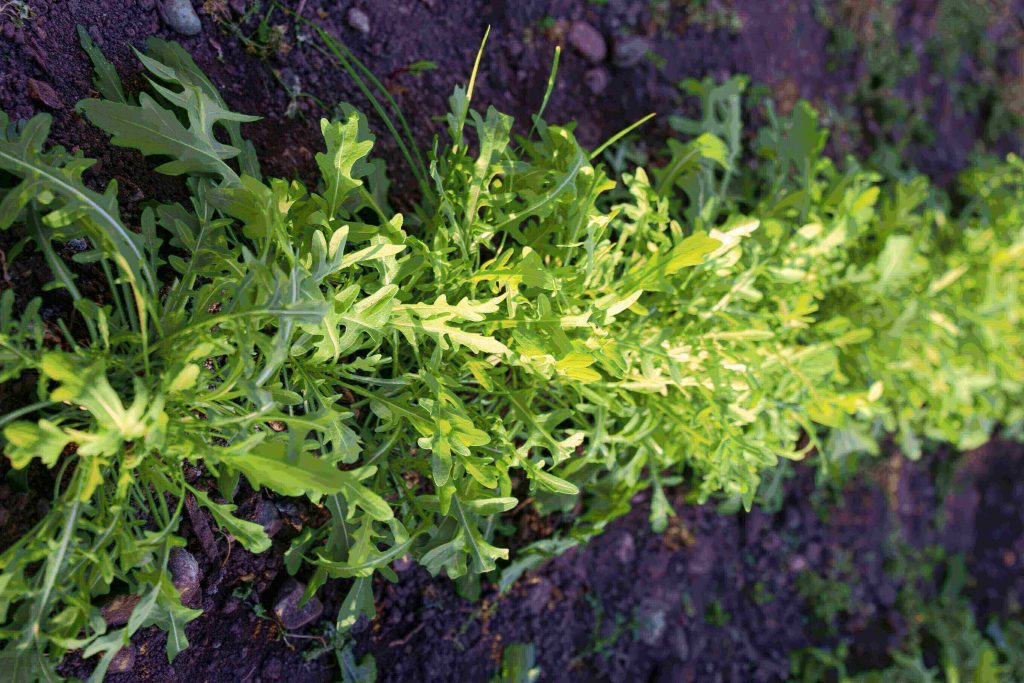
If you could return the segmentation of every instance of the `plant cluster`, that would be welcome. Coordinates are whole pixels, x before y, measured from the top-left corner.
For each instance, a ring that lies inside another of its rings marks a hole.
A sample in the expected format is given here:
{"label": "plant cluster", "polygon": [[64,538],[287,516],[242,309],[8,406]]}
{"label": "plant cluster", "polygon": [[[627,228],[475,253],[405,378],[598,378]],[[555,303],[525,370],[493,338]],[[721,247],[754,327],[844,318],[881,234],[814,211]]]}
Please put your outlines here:
{"label": "plant cluster", "polygon": [[[239,481],[324,506],[332,520],[295,537],[285,558],[288,572],[309,572],[307,597],[329,579],[352,580],[336,624],[340,633],[373,609],[372,577],[395,579],[390,562],[407,554],[432,573],[468,581],[510,557],[502,539],[509,511],[530,502],[543,514],[563,512],[560,536],[523,551],[526,563],[598,533],[644,489],[653,489],[652,523],[662,529],[672,513],[664,487],[686,480],[698,502],[717,495],[751,506],[766,471],[817,449],[825,467],[893,432],[912,458],[927,438],[972,448],[1000,424],[1020,424],[1024,361],[1022,289],[1024,161],[979,166],[964,179],[965,205],[957,208],[919,176],[889,182],[851,160],[841,167],[821,154],[827,135],[806,103],[786,118],[772,116],[749,147],[741,136],[740,82],[688,84],[704,103],[703,119],[672,121],[680,132],[663,167],[611,169],[574,140],[573,130],[535,117],[528,136],[515,136],[510,116],[471,108],[473,85],[454,89],[443,144],[424,156],[375,79],[339,44],[322,34],[328,49],[355,77],[396,139],[423,196],[407,216],[392,210],[384,164],[369,157],[374,141],[364,118],[349,106],[340,121],[324,121],[317,186],[264,176],[240,126],[254,117],[232,112],[182,47],[155,39],[138,55],[150,78],[146,90],[132,95],[84,33],[100,97],[78,103],[83,115],[121,145],[158,160],[157,172],[186,179],[186,203],[147,202],[136,226],[123,219],[115,182],[99,192],[82,180],[92,161],[47,143],[48,115],[15,126],[0,116],[0,228],[18,230],[51,267],[53,283],[73,303],[73,317],[48,321],[37,300],[19,306],[12,290],[0,293],[0,387],[26,397],[1,419],[4,453],[16,471],[37,463],[55,472],[51,512],[0,557],[0,662],[16,679],[57,678],[54,665],[71,648],[100,658],[96,678],[136,630],[153,623],[168,631],[168,657],[187,645],[183,626],[200,613],[184,606],[166,571],[187,497],[206,509],[220,527],[253,553],[271,546],[263,527],[234,515]],[[116,588],[142,596],[127,625],[109,628],[95,601]],[[68,264],[53,246],[73,239],[88,245]],[[84,271],[110,286],[82,287]]]}
{"label": "plant cluster", "polygon": [[895,0],[844,1],[814,4],[815,17],[829,32],[829,50],[832,55],[831,69],[851,67],[855,59],[863,63],[863,72],[843,104],[844,111],[837,116],[837,124],[854,112],[867,119],[852,128],[855,143],[867,139],[890,156],[910,145],[927,146],[940,144],[928,121],[929,111],[937,106],[931,98],[910,97],[911,84],[925,66],[947,81],[952,112],[955,116],[984,115],[978,134],[980,148],[991,148],[1012,137],[1024,122],[1019,83],[1006,66],[1020,43],[1022,28],[1010,18],[1010,5],[1003,0],[937,0],[930,9],[933,27],[918,50],[909,41],[899,2]]}
{"label": "plant cluster", "polygon": [[[940,549],[928,548],[923,551],[905,551],[891,571],[905,582],[899,598],[900,611],[907,616],[907,632],[899,648],[891,653],[892,663],[884,669],[859,671],[850,655],[850,643],[844,639],[834,648],[811,648],[791,655],[793,680],[802,683],[833,681],[840,683],[929,683],[967,681],[978,683],[1010,683],[1024,678],[1024,623],[1017,621],[1000,622],[994,618],[982,629],[966,595],[967,584],[974,579],[967,574],[963,557],[946,558]],[[941,585],[936,587],[935,576],[940,571],[946,575]]]}

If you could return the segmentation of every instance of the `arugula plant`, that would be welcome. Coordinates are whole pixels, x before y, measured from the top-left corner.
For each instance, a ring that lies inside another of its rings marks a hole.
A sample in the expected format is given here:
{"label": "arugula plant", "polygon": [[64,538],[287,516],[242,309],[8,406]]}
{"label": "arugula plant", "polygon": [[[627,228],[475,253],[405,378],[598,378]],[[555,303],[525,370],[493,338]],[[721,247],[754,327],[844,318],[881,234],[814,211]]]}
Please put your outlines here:
{"label": "arugula plant", "polygon": [[[128,95],[114,70],[83,32],[101,98],[81,101],[79,110],[118,144],[159,160],[158,172],[186,179],[186,204],[146,203],[136,226],[122,219],[114,182],[100,193],[82,182],[91,161],[46,144],[49,120],[44,114],[16,127],[0,119],[0,226],[24,233],[50,266],[54,284],[75,306],[72,320],[47,321],[37,300],[20,307],[10,289],[0,296],[0,385],[35,386],[36,396],[2,417],[4,452],[16,470],[38,462],[55,473],[50,514],[0,556],[0,619],[4,666],[22,680],[57,678],[53,666],[69,648],[101,656],[95,679],[137,629],[154,623],[169,631],[168,657],[187,645],[184,625],[199,612],[184,606],[165,572],[185,500],[191,497],[252,553],[271,546],[261,526],[233,514],[238,478],[285,496],[304,496],[329,510],[331,522],[293,538],[285,557],[289,573],[311,566],[307,598],[329,579],[352,580],[335,626],[343,634],[361,614],[374,615],[372,577],[396,578],[389,563],[408,554],[432,573],[469,581],[510,557],[501,540],[502,515],[529,498],[541,513],[563,512],[563,535],[519,552],[501,585],[532,564],[598,533],[644,489],[652,489],[652,524],[662,529],[672,513],[665,487],[686,480],[698,502],[721,495],[749,508],[776,463],[819,451],[826,465],[894,430],[912,457],[925,437],[971,447],[998,425],[1021,422],[1021,160],[979,168],[964,181],[974,199],[955,216],[921,178],[889,185],[851,160],[842,171],[821,154],[825,133],[806,104],[785,121],[772,115],[751,149],[742,148],[742,82],[689,84],[710,109],[702,121],[673,121],[681,133],[662,169],[631,168],[614,181],[566,127],[536,119],[528,137],[515,137],[510,116],[471,108],[473,85],[455,88],[446,122],[447,143],[425,156],[416,148],[407,123],[371,96],[423,193],[407,217],[390,209],[384,165],[368,156],[375,141],[364,118],[348,106],[341,121],[323,121],[318,186],[263,176],[240,125],[254,118],[233,112],[182,48],[156,39],[139,56],[150,81],[144,93]],[[143,597],[126,626],[110,630],[95,603],[118,586]],[[369,94],[380,84],[344,47],[321,32],[326,48]],[[90,245],[70,266],[53,246],[74,238]],[[79,286],[83,268],[103,274],[107,292]]]}

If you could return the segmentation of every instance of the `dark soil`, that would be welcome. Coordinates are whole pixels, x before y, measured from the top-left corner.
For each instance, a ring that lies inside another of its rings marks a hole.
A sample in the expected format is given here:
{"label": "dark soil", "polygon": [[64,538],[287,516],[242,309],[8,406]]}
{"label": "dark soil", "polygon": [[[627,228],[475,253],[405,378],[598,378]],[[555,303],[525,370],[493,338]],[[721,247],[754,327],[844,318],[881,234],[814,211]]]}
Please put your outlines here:
{"label": "dark soil", "polygon": [[[451,586],[414,570],[396,584],[377,587],[378,619],[359,635],[362,649],[377,656],[383,681],[440,680],[483,681],[505,645],[517,642],[535,643],[544,681],[786,681],[790,652],[812,645],[834,644],[840,636],[852,641],[853,661],[860,666],[885,665],[889,649],[898,646],[906,628],[896,602],[902,583],[886,568],[905,544],[919,549],[934,543],[965,554],[969,571],[977,577],[976,598],[981,610],[1000,610],[1024,598],[1024,580],[1019,557],[1024,539],[1020,506],[1024,453],[1020,446],[995,442],[960,459],[947,494],[939,493],[936,475],[950,466],[950,454],[939,454],[913,465],[897,453],[845,488],[836,499],[822,498],[811,467],[801,467],[787,486],[781,513],[771,514],[756,509],[748,514],[718,514],[712,506],[686,506],[680,494],[675,506],[681,513],[662,536],[649,530],[644,503],[584,548],[570,551],[521,579],[506,595],[486,592],[482,606],[459,598]],[[838,633],[830,636],[796,586],[804,572],[833,577],[850,585],[853,610],[839,618]]]}
{"label": "dark soil", "polygon": [[[851,582],[859,609],[839,624],[862,664],[881,663],[903,631],[894,596],[899,586],[883,569],[895,533],[917,544],[935,541],[968,555],[981,611],[1012,607],[1024,598],[1023,450],[1000,443],[965,456],[951,478],[947,456],[912,465],[895,456],[868,478],[845,489],[833,508],[817,505],[812,471],[798,467],[779,514],[720,515],[711,507],[687,506],[677,491],[679,517],[663,536],[649,531],[644,502],[595,541],[527,574],[504,596],[485,586],[482,604],[460,599],[451,583],[408,568],[397,585],[376,584],[378,619],[357,627],[358,654],[373,653],[383,681],[487,680],[507,643],[535,642],[544,680],[784,681],[790,650],[831,641],[795,591],[799,571],[829,572],[852,557]],[[480,39],[489,24],[491,33],[473,99],[514,115],[521,126],[541,104],[555,44],[565,43],[559,78],[545,117],[556,122],[575,121],[583,144],[596,145],[651,110],[660,116],[644,128],[644,142],[654,151],[669,132],[668,115],[687,111],[677,80],[744,73],[769,87],[784,112],[799,98],[811,99],[837,129],[832,152],[868,152],[879,128],[893,129],[871,111],[850,111],[850,101],[866,69],[857,53],[838,61],[828,53],[829,31],[817,18],[812,0],[749,0],[689,2],[550,0],[479,2],[460,0],[329,1],[290,0],[286,4],[342,39],[382,80],[401,105],[424,148],[429,148],[453,85],[467,81]],[[142,78],[132,50],[153,35],[182,41],[235,110],[266,117],[245,127],[268,174],[312,179],[321,107],[345,101],[370,111],[347,75],[311,45],[309,30],[285,30],[283,42],[248,47],[231,28],[251,35],[256,19],[242,20],[237,0],[209,0],[200,11],[204,31],[193,39],[176,35],[163,23],[153,0],[26,0],[34,15],[21,26],[0,16],[0,108],[16,120],[44,110],[54,115],[53,141],[100,160],[87,177],[98,186],[116,178],[128,221],[136,222],[142,197],[173,199],[183,190],[175,181],[154,174],[139,154],[114,148],[72,108],[91,92],[89,63],[79,48],[74,25],[83,24],[131,86],[139,87]],[[276,512],[283,522],[271,551],[255,557],[229,544],[200,512],[182,530],[201,569],[200,587],[190,602],[205,614],[186,628],[192,646],[168,665],[162,633],[148,629],[135,639],[135,659],[110,681],[331,681],[339,678],[332,654],[312,659],[346,587],[334,582],[321,593],[324,619],[285,634],[271,611],[286,582],[282,555],[297,528],[322,521],[315,509],[250,491],[240,494],[241,512],[252,518]],[[965,55],[955,78],[936,78],[926,63],[894,93],[925,108],[940,145],[910,144],[905,158],[940,181],[949,180],[984,136],[986,109],[958,110],[955,86],[978,76],[971,55]],[[34,470],[22,481],[8,477],[0,486],[0,547],[6,547],[43,514],[52,479]],[[935,32],[935,0],[905,0],[898,14],[898,35],[914,51]],[[14,288],[20,304],[40,292],[40,264],[23,255],[0,279],[0,288]],[[608,56],[595,64],[566,41],[574,22],[586,22],[602,34]],[[379,133],[377,152],[392,163],[392,178],[407,203],[411,184],[390,139]],[[1018,88],[1023,52],[1001,55],[999,78]],[[1024,0],[1013,0],[996,30],[1016,30],[1024,16]],[[86,676],[93,663],[69,657],[64,674]],[[346,17],[353,6],[364,11],[370,30],[362,34]],[[67,304],[56,293],[46,300],[53,316],[62,316]],[[950,479],[960,486],[947,496],[937,492],[936,482]],[[416,74],[407,67],[422,59],[438,68]],[[1000,141],[999,149],[1020,149],[1020,138]],[[10,248],[15,236],[1,234],[0,249]],[[279,11],[269,24],[288,24]],[[931,524],[947,508],[946,523]]]}

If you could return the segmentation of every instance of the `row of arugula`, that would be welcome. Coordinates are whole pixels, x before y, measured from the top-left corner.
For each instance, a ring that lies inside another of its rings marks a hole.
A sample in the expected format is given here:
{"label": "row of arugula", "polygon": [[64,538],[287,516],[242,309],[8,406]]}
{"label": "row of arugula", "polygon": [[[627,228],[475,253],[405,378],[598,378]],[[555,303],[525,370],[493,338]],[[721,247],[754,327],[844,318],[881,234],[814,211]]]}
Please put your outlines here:
{"label": "row of arugula", "polygon": [[[822,154],[827,134],[803,102],[747,140],[741,135],[742,82],[687,84],[704,105],[701,119],[674,118],[666,165],[648,170],[581,149],[571,130],[535,119],[529,137],[513,137],[510,116],[470,108],[471,89],[456,88],[446,126],[448,142],[423,159],[402,120],[387,119],[423,196],[406,217],[391,208],[384,164],[368,156],[375,141],[362,115],[347,107],[339,122],[324,121],[319,187],[263,176],[239,125],[254,118],[232,112],[182,47],[154,39],[139,57],[150,78],[146,93],[126,94],[116,72],[83,32],[100,98],[79,102],[78,109],[117,144],[160,159],[158,172],[187,179],[187,203],[147,203],[135,227],[122,219],[115,182],[99,193],[82,181],[92,161],[47,143],[50,120],[45,114],[15,126],[0,114],[0,225],[25,235],[19,246],[40,251],[75,310],[71,320],[44,321],[38,299],[20,307],[11,288],[0,293],[0,388],[35,384],[37,395],[3,417],[3,450],[16,471],[37,460],[56,473],[51,512],[0,557],[0,614],[3,667],[17,680],[58,679],[54,668],[68,649],[100,656],[97,678],[136,630],[155,624],[168,631],[168,657],[187,646],[184,625],[200,613],[184,606],[165,569],[190,495],[224,531],[253,553],[272,545],[262,526],[234,515],[239,480],[328,508],[332,520],[291,540],[286,569],[308,578],[308,596],[329,579],[353,580],[337,621],[342,631],[373,610],[372,578],[404,555],[471,588],[479,575],[500,568],[505,587],[524,569],[599,532],[650,488],[651,522],[662,529],[672,512],[664,488],[685,481],[697,502],[720,497],[748,507],[778,462],[816,452],[825,468],[871,451],[890,433],[910,458],[930,439],[972,449],[998,428],[1020,430],[1024,376],[1024,162],[980,163],[962,177],[960,209],[919,175],[886,179],[850,160],[839,166]],[[528,502],[542,514],[563,513],[560,533],[508,555],[509,511]],[[96,604],[115,586],[142,596],[126,626],[107,628]],[[92,297],[78,286],[82,267],[107,279],[110,291]],[[54,247],[74,239],[89,245],[69,266]],[[328,49],[344,63],[345,48],[325,37]],[[203,479],[186,478],[186,464],[203,466]]]}

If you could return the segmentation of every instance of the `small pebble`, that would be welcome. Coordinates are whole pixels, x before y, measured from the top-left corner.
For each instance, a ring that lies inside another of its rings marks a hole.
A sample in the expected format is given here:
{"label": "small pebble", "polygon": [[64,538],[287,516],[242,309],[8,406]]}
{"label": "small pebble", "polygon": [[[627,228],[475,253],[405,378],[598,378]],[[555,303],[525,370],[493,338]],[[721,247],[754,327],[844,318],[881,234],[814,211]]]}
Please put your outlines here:
{"label": "small pebble", "polygon": [[200,595],[200,587],[201,575],[198,563],[194,556],[186,550],[180,548],[176,548],[171,551],[168,565],[172,576],[172,582],[181,594],[182,603],[187,605],[192,603],[194,599]]}
{"label": "small pebble", "polygon": [[621,39],[615,43],[613,60],[615,65],[622,68],[627,68],[632,67],[640,63],[652,48],[651,41],[641,36],[629,36]]}
{"label": "small pebble", "polygon": [[115,596],[100,609],[101,615],[108,626],[117,627],[127,624],[135,607],[140,601],[140,596],[132,594],[123,594]]}
{"label": "small pebble", "polygon": [[368,15],[365,12],[358,8],[353,7],[347,14],[347,20],[349,25],[354,29],[364,34],[368,34],[370,31],[370,23]]}
{"label": "small pebble", "polygon": [[400,573],[407,571],[413,566],[413,561],[410,555],[407,554],[395,560],[392,564],[393,569],[397,572]]}
{"label": "small pebble", "polygon": [[635,558],[636,553],[635,548],[635,541],[633,535],[628,533],[624,533],[619,538],[615,548],[615,555],[621,564],[630,564]]}
{"label": "small pebble", "polygon": [[569,43],[587,59],[594,63],[601,63],[607,56],[607,48],[605,40],[601,33],[588,22],[578,21],[572,24],[567,36]]}
{"label": "small pebble", "polygon": [[608,70],[602,67],[596,67],[585,72],[583,79],[587,87],[593,94],[598,95],[604,92],[610,83],[611,78]]}
{"label": "small pebble", "polygon": [[260,504],[255,521],[263,527],[267,535],[272,537],[282,529],[282,522],[281,517],[274,503],[270,501],[264,500]]}
{"label": "small pebble", "polygon": [[108,670],[108,674],[126,673],[130,672],[134,669],[136,661],[136,649],[134,645],[129,644],[118,651],[111,660]]}
{"label": "small pebble", "polygon": [[659,644],[666,627],[666,614],[664,609],[649,606],[640,608],[637,623],[636,632],[641,641],[650,646],[655,646]]}
{"label": "small pebble", "polygon": [[294,579],[289,579],[282,587],[279,593],[273,609],[282,626],[287,630],[296,630],[318,619],[323,611],[323,605],[315,596],[300,607],[299,603],[305,590],[305,586]]}
{"label": "small pebble", "polygon": [[33,99],[51,109],[59,109],[63,108],[63,102],[52,86],[45,82],[31,78],[27,78],[28,93]]}
{"label": "small pebble", "polygon": [[182,35],[191,36],[199,34],[202,29],[201,21],[189,0],[163,0],[159,7],[161,16],[168,26]]}
{"label": "small pebble", "polygon": [[534,585],[525,599],[522,604],[535,616],[541,614],[546,608],[552,596],[553,588],[551,582],[542,578],[538,583]]}

